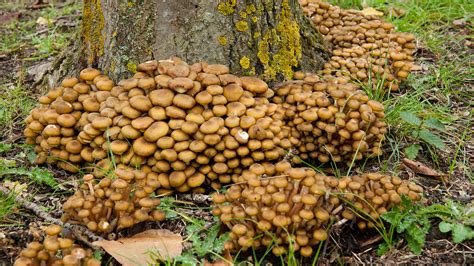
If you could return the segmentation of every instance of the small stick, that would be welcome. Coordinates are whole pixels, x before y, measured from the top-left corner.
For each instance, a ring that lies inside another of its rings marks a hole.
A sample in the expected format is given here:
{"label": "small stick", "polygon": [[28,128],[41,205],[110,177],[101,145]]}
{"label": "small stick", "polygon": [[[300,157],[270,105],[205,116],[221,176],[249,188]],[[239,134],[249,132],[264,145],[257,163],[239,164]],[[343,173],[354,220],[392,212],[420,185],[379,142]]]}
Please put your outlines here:
{"label": "small stick", "polygon": [[[78,225],[74,225],[69,223],[64,223],[60,220],[56,218],[52,217],[46,212],[40,209],[40,207],[36,204],[28,201],[24,199],[19,195],[15,195],[15,200],[25,208],[30,210],[45,221],[50,223],[59,225],[66,229],[71,230],[75,237],[82,242],[91,248],[95,250],[100,249],[95,246],[86,239],[85,239],[83,235],[87,236],[90,239],[94,241],[100,241],[105,239],[95,234],[86,228]],[[11,191],[0,184],[0,192],[6,195],[10,195]]]}
{"label": "small stick", "polygon": [[176,198],[179,200],[189,201],[193,203],[204,204],[210,204],[208,203],[212,202],[212,198],[208,195],[202,194],[183,194],[181,195],[176,195]]}

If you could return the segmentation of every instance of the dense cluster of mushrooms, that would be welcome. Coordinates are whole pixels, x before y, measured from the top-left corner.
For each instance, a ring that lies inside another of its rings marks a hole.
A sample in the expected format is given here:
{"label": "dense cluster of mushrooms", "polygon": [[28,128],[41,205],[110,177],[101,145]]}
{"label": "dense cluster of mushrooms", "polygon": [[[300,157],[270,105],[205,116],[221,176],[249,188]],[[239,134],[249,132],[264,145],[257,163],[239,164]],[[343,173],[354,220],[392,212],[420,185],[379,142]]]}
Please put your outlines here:
{"label": "dense cluster of mushrooms", "polygon": [[70,197],[63,205],[64,213],[61,219],[65,222],[74,222],[84,224],[90,231],[105,234],[133,226],[138,223],[146,221],[161,221],[165,219],[165,213],[157,209],[161,200],[152,195],[155,190],[160,186],[158,174],[124,167],[119,167],[105,176],[97,178],[92,174],[86,174],[83,178],[84,182],[74,195]]}
{"label": "dense cluster of mushrooms", "polygon": [[321,74],[325,76],[349,76],[353,81],[358,81],[374,88],[382,86],[393,91],[398,91],[400,82],[406,79],[413,66],[413,54],[416,47],[414,35],[409,33],[395,32],[394,25],[375,15],[367,15],[357,10],[346,10],[321,0],[299,0],[304,12],[313,22],[315,27],[333,47],[331,60],[325,64]]}
{"label": "dense cluster of mushrooms", "polygon": [[[413,65],[414,38],[412,34],[394,32],[394,26],[373,15],[367,15],[357,10],[344,10],[320,0],[299,0],[301,5],[318,30],[332,46],[332,56],[319,75],[295,71],[294,79],[272,88],[256,77],[241,77],[231,74],[227,66],[202,62],[189,64],[177,58],[140,63],[134,76],[116,83],[96,69],[86,67],[78,76],[64,79],[60,85],[39,98],[40,107],[33,109],[27,118],[24,132],[26,143],[35,145],[37,164],[50,163],[73,173],[87,165],[90,173],[83,176],[83,184],[64,204],[63,222],[84,224],[90,231],[104,235],[147,221],[163,221],[166,215],[159,209],[160,200],[156,196],[179,192],[205,193],[208,186],[219,190],[223,184],[234,183],[226,192],[213,194],[214,212],[231,231],[227,249],[234,250],[271,246],[275,255],[285,254],[290,248],[307,257],[312,255],[314,246],[328,237],[327,232],[330,223],[342,219],[353,221],[361,229],[375,227],[380,221],[379,216],[401,201],[402,194],[413,200],[420,200],[421,187],[394,176],[372,173],[337,178],[317,173],[312,169],[292,167],[304,160],[317,160],[321,162],[349,163],[382,154],[381,144],[387,131],[382,104],[372,99],[359,87],[360,83],[375,87],[380,85],[393,91],[398,90],[400,81],[405,80]],[[100,265],[91,256],[90,251],[75,246],[71,239],[59,238],[60,226],[50,226],[43,244],[32,242],[20,255],[14,265]],[[281,161],[288,152],[299,156]],[[383,83],[375,85],[374,78]]]}
{"label": "dense cluster of mushrooms", "polygon": [[46,265],[54,265],[75,266],[79,265],[96,266],[100,266],[101,264],[99,260],[93,258],[92,250],[88,249],[82,249],[79,245],[75,244],[73,240],[69,238],[63,238],[59,236],[62,231],[62,227],[58,225],[51,225],[46,227],[44,231],[46,235],[42,243],[35,241],[28,244],[26,248],[21,251],[19,258],[15,261],[14,266]]}
{"label": "dense cluster of mushrooms", "polygon": [[[163,190],[204,192],[200,187],[206,182],[217,189],[223,183],[228,183],[246,167],[257,161],[278,160],[285,152],[279,145],[280,141],[279,134],[284,122],[271,117],[278,106],[268,100],[274,93],[263,80],[252,77],[240,77],[230,74],[226,66],[202,62],[190,65],[174,57],[170,60],[144,62],[138,66],[139,71],[132,78],[120,81],[115,87],[112,81],[95,69],[86,69],[81,72],[79,79],[74,78],[66,79],[59,88],[54,89],[55,94],[48,93],[40,103],[44,105],[33,110],[28,118],[25,133],[28,143],[37,143],[38,163],[51,162],[56,158],[60,167],[70,170],[72,164],[83,162],[95,162],[105,168],[113,161],[126,166],[131,165],[162,174],[160,186]],[[79,94],[75,88],[87,87],[87,93],[72,100],[65,96],[65,92]],[[62,105],[72,107],[67,110],[68,124],[62,123],[63,110],[57,107]],[[69,126],[68,134],[64,136],[65,126]]]}
{"label": "dense cluster of mushrooms", "polygon": [[318,160],[324,163],[329,161],[350,163],[354,160],[359,160],[363,158],[381,155],[381,143],[387,130],[386,123],[382,121],[384,114],[384,108],[381,103],[370,99],[367,94],[345,78],[335,78],[328,81],[321,81],[316,77],[312,76],[296,75],[303,80],[290,81],[275,89],[275,95],[271,102],[278,104],[278,109],[272,117],[276,120],[281,120],[285,121],[282,131],[284,136],[280,146],[286,149],[294,148],[301,159],[305,160],[309,158]]}
{"label": "dense cluster of mushrooms", "polygon": [[368,173],[361,175],[338,178],[320,174],[309,168],[293,168],[289,162],[282,161],[275,164],[268,163],[254,164],[248,169],[244,170],[237,183],[232,185],[224,194],[213,194],[214,205],[213,214],[218,215],[223,223],[231,230],[230,234],[231,240],[226,243],[226,248],[232,250],[265,247],[271,247],[274,255],[281,255],[287,252],[289,247],[298,252],[303,256],[307,257],[313,255],[313,247],[327,238],[328,223],[342,219],[353,220],[360,229],[376,226],[380,222],[379,217],[393,206],[401,202],[401,194],[415,201],[420,199],[421,187],[394,176],[389,176],[376,173]]}

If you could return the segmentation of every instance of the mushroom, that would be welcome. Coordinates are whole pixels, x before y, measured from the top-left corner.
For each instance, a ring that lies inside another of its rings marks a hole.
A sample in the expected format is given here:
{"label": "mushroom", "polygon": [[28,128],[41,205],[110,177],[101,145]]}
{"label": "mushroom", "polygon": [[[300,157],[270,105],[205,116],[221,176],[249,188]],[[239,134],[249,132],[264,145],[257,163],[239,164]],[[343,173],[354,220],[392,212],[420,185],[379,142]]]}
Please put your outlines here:
{"label": "mushroom", "polygon": [[[360,229],[367,227],[377,216],[391,208],[395,203],[390,201],[390,197],[378,196],[369,198],[365,192],[379,188],[383,190],[378,192],[383,195],[389,191],[393,194],[398,186],[403,187],[415,194],[421,191],[419,187],[397,178],[392,177],[380,178],[381,174],[377,173],[368,173],[360,176],[344,177],[340,179],[330,176],[321,175],[308,168],[294,168],[287,161],[281,161],[274,165],[270,163],[262,164],[254,163],[239,176],[235,180],[236,184],[232,185],[224,194],[213,194],[212,199],[214,203],[213,214],[219,216],[220,220],[230,229],[231,240],[225,245],[233,250],[255,248],[277,244],[272,250],[274,254],[282,254],[293,245],[294,250],[299,250],[302,256],[311,256],[315,245],[329,237],[326,228],[331,220],[344,218],[356,221]],[[369,210],[365,215],[355,217],[354,213]],[[348,194],[357,195],[349,201],[343,197]],[[263,236],[261,241],[252,240],[252,236]],[[393,184],[390,189],[385,184]],[[272,236],[271,240],[266,238]]]}
{"label": "mushroom", "polygon": [[[353,9],[345,10],[327,3],[321,0],[300,2],[306,15],[310,17],[315,27],[334,48],[329,62],[325,64],[321,72],[325,77],[336,76],[344,76],[364,83],[375,88],[377,86],[382,85],[385,90],[398,91],[400,81],[406,79],[413,63],[413,54],[416,47],[413,34],[394,32],[394,26],[390,23],[385,22],[379,17],[362,13]],[[382,84],[376,84],[369,81],[376,76],[383,80]],[[295,75],[295,79],[304,79],[304,74]]]}

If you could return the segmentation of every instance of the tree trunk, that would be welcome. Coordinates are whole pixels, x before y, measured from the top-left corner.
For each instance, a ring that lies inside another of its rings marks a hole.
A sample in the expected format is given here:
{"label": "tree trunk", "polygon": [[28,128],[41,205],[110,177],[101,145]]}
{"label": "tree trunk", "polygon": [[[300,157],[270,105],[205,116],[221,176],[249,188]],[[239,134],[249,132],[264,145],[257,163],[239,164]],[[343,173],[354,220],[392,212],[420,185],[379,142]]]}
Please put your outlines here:
{"label": "tree trunk", "polygon": [[153,59],[164,59],[176,56],[190,63],[204,60],[210,62],[228,65],[234,73],[245,75],[257,74],[268,81],[281,80],[291,78],[295,70],[314,71],[320,69],[324,61],[328,56],[320,34],[313,28],[309,19],[305,17],[297,0],[154,0],[134,1],[84,0],[83,24],[74,60],[65,61],[72,66],[61,66],[63,74],[72,74],[71,69],[76,70],[87,65],[97,67],[115,80],[130,76],[130,72],[134,72],[138,63]]}

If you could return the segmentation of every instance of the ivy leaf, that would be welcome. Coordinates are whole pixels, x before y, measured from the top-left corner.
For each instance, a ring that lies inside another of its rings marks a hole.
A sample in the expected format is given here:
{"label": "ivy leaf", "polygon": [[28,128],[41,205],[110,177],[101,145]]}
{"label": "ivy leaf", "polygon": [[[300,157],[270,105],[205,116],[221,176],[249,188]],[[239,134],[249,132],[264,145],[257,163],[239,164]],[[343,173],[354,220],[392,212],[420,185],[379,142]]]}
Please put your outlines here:
{"label": "ivy leaf", "polygon": [[431,118],[424,121],[424,125],[429,128],[438,129],[436,130],[444,131],[445,129],[445,127],[443,123],[439,120],[435,118]]}
{"label": "ivy leaf", "polygon": [[419,133],[419,137],[427,143],[434,146],[439,149],[444,149],[445,147],[444,141],[437,135],[430,132],[426,130],[420,130]]}
{"label": "ivy leaf", "polygon": [[473,229],[469,227],[459,223],[457,223],[452,226],[452,232],[453,242],[456,243],[460,243],[464,241],[469,240],[474,238],[474,233]]}
{"label": "ivy leaf", "polygon": [[420,126],[422,122],[421,121],[416,115],[410,112],[403,111],[401,112],[400,113],[400,118],[407,123],[408,123],[415,126]]}
{"label": "ivy leaf", "polygon": [[417,157],[419,152],[421,149],[421,145],[415,144],[413,144],[405,148],[405,156],[409,159],[413,160]]}

